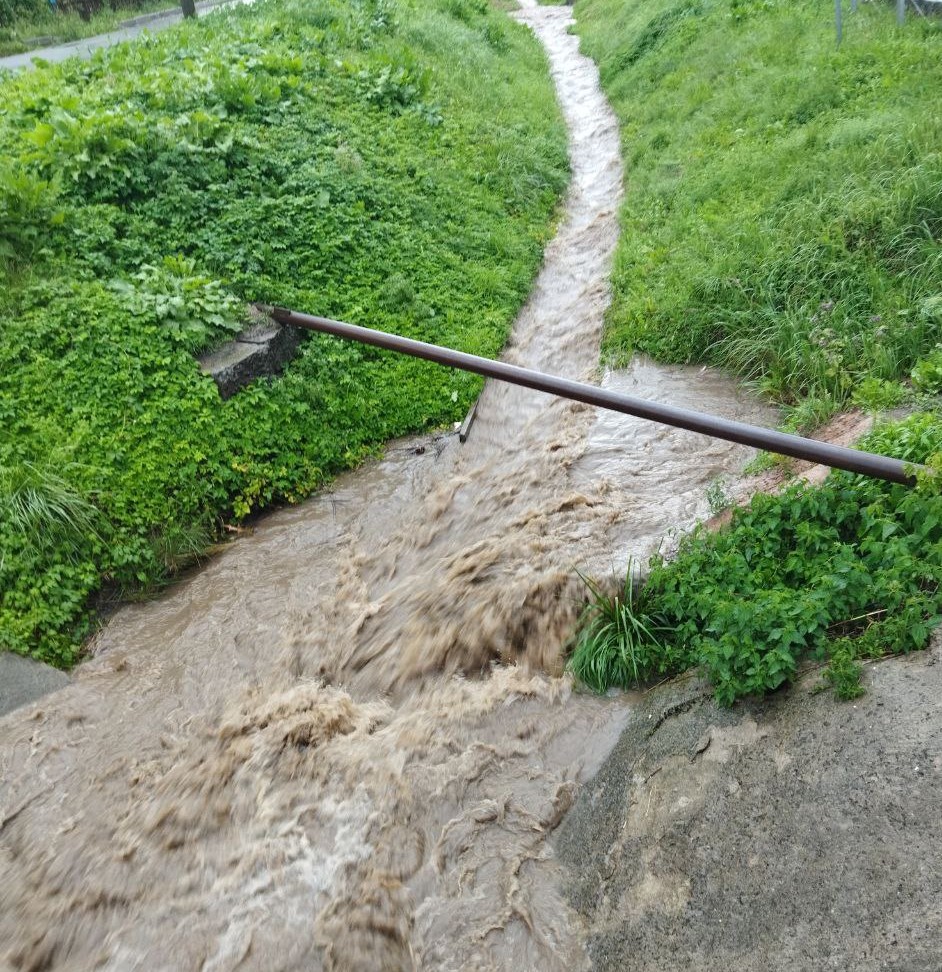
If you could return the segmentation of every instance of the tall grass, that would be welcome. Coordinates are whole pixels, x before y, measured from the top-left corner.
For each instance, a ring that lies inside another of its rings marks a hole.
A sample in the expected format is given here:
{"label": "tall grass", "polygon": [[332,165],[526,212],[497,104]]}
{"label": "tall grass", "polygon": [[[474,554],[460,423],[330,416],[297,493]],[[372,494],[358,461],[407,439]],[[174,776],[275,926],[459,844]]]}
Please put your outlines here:
{"label": "tall grass", "polygon": [[576,11],[584,48],[599,62],[603,84],[622,123],[628,164],[621,239],[614,270],[614,302],[608,321],[606,351],[616,361],[638,348],[672,361],[710,361],[730,368],[783,404],[814,396],[846,401],[863,378],[900,381],[942,337],[942,318],[934,302],[942,287],[942,117],[936,108],[942,84],[942,20],[916,19],[897,30],[888,4],[865,4],[848,22],[843,45],[835,49],[830,9],[810,0],[580,0]]}
{"label": "tall grass", "polygon": [[624,581],[611,588],[579,572],[587,588],[589,599],[580,618],[578,633],[568,665],[578,679],[597,692],[603,692],[611,686],[626,688],[640,684],[660,664],[664,650],[662,635],[665,631],[663,619],[650,613],[637,566],[630,561]]}
{"label": "tall grass", "polygon": [[0,467],[0,522],[11,532],[19,535],[25,544],[38,550],[57,547],[61,550],[75,554],[83,548],[89,538],[98,538],[100,515],[95,505],[85,498],[62,476],[48,468],[27,461],[12,466]]}

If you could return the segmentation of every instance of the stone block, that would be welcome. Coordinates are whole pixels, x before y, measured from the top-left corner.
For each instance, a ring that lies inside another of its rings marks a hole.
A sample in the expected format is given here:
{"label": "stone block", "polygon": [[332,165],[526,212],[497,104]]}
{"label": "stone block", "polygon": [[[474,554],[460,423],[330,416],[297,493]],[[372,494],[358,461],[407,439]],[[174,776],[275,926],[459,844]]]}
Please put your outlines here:
{"label": "stone block", "polygon": [[256,379],[276,376],[282,373],[286,365],[293,357],[302,339],[302,333],[299,329],[262,319],[243,331],[232,341],[215,350],[200,357],[199,362],[203,373],[213,378],[223,399],[229,398],[240,389]]}

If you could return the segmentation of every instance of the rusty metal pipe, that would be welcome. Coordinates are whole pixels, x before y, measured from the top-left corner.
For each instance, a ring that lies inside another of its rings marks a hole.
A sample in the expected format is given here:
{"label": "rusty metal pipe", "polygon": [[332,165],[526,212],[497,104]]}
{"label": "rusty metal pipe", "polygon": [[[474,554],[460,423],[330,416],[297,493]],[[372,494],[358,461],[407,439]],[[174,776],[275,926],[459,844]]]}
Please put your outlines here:
{"label": "rusty metal pipe", "polygon": [[673,406],[654,402],[529,369],[375,330],[274,306],[258,305],[258,309],[280,323],[319,332],[432,361],[441,364],[611,410],[776,453],[893,482],[913,485],[915,480],[902,461]]}

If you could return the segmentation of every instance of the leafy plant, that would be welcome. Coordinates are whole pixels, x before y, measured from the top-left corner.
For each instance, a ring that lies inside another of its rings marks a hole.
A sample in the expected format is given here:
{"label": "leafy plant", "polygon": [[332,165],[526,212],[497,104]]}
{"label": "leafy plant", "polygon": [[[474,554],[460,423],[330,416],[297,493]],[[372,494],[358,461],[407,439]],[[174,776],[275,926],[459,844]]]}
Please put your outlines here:
{"label": "leafy plant", "polygon": [[727,487],[722,478],[716,478],[707,486],[706,496],[710,511],[713,516],[718,515],[728,509],[732,502],[727,491]]}
{"label": "leafy plant", "polygon": [[0,259],[16,268],[35,259],[43,248],[48,245],[50,231],[64,222],[65,216],[60,206],[58,181],[39,178],[30,173],[0,166]]}
{"label": "leafy plant", "polygon": [[856,648],[848,638],[839,643],[835,644],[830,653],[830,663],[824,674],[825,679],[833,686],[837,697],[847,701],[857,698],[865,693],[861,683],[862,667],[856,659]]}
{"label": "leafy plant", "polygon": [[939,348],[929,355],[917,362],[911,373],[913,385],[917,390],[934,394],[942,392],[942,348]]}
{"label": "leafy plant", "polygon": [[211,341],[239,331],[247,318],[244,302],[224,289],[220,282],[197,272],[195,259],[168,255],[159,266],[145,265],[131,277],[132,282],[112,281],[112,289],[126,297],[129,310],[138,316],[151,318],[159,322],[174,341],[191,350],[201,348]]}
{"label": "leafy plant", "polygon": [[[934,479],[918,491],[846,473],[833,473],[820,489],[797,484],[778,496],[757,495],[748,507],[735,509],[729,529],[715,534],[701,529],[684,539],[674,560],[654,557],[647,582],[627,609],[609,597],[587,620],[578,645],[587,646],[573,668],[594,689],[624,683],[622,651],[617,637],[597,635],[597,630],[620,632],[626,623],[618,615],[638,616],[637,604],[643,604],[642,626],[652,628],[647,618],[657,618],[658,639],[634,641],[635,657],[644,658],[637,672],[675,672],[700,665],[713,684],[718,702],[728,705],[741,696],[774,691],[793,679],[803,658],[829,659],[828,677],[842,699],[859,694],[860,658],[922,649],[942,614],[942,491]],[[926,414],[879,427],[863,446],[910,461],[942,465],[942,421]]]}
{"label": "leafy plant", "polygon": [[898,382],[888,381],[870,377],[862,380],[858,386],[852,397],[853,404],[868,411],[877,412],[895,408],[905,400],[905,388]]}

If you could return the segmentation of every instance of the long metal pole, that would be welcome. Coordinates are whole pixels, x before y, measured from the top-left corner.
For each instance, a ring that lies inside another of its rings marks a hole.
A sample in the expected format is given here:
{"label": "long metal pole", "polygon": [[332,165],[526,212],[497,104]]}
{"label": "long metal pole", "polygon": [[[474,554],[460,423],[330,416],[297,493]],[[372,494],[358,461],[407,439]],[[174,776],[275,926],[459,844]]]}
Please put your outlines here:
{"label": "long metal pole", "polygon": [[908,465],[898,460],[681,408],[629,396],[588,384],[549,375],[533,370],[375,330],[277,307],[258,305],[258,309],[278,322],[406,354],[577,401],[792,457],[912,486],[914,479],[907,471]]}

